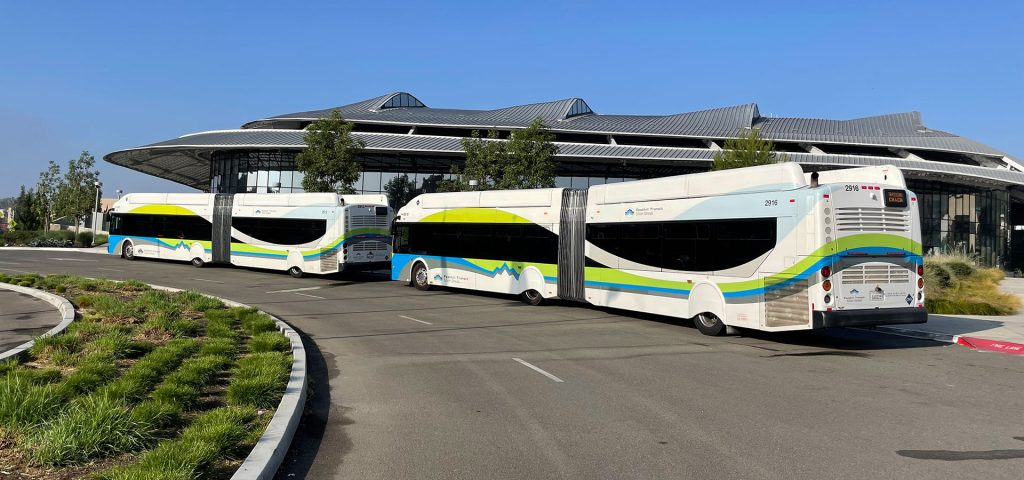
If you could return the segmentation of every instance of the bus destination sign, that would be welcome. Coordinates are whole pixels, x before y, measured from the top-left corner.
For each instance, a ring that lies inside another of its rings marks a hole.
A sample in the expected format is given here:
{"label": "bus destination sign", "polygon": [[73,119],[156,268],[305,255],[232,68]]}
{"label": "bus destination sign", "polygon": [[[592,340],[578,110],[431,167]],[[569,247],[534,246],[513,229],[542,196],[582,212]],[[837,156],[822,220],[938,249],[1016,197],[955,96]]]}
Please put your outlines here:
{"label": "bus destination sign", "polygon": [[885,189],[883,192],[885,200],[885,207],[899,207],[904,208],[908,206],[907,195],[905,190],[897,190]]}

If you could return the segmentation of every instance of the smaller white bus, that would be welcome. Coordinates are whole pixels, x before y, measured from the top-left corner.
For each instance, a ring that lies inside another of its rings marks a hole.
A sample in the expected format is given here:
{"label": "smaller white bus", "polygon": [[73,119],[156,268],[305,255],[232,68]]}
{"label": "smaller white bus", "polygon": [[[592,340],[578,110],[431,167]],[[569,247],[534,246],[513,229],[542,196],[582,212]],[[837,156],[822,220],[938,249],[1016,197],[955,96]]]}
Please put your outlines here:
{"label": "smaller white bus", "polygon": [[389,226],[394,214],[384,195],[339,195],[332,193],[266,194],[161,194],[138,193],[124,196],[112,207],[108,253],[132,260],[136,258],[153,258],[187,261],[198,267],[213,263],[286,271],[296,278],[306,273],[325,274],[356,270],[370,270],[388,268],[391,256]]}

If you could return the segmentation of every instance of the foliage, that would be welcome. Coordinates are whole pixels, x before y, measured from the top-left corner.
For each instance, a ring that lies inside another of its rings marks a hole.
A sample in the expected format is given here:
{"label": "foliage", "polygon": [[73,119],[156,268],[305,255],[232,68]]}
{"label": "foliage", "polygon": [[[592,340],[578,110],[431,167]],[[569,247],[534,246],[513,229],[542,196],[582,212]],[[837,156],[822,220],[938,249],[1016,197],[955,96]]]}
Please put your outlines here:
{"label": "foliage", "polygon": [[81,247],[88,247],[92,246],[94,236],[92,231],[81,231],[76,236],[76,244]]}
{"label": "foliage", "polygon": [[736,138],[725,139],[723,149],[716,153],[714,159],[713,170],[720,170],[778,163],[788,161],[788,157],[783,154],[779,154],[774,151],[774,145],[772,141],[764,138],[760,135],[760,130],[755,128],[751,129],[744,128],[738,131]]}
{"label": "foliage", "polygon": [[87,151],[83,151],[78,159],[69,160],[67,170],[57,190],[55,198],[55,212],[59,215],[74,218],[77,232],[79,222],[89,213],[94,211],[96,198],[98,194],[96,184],[99,180],[99,171],[94,169],[96,160]]}
{"label": "foliage", "polygon": [[38,195],[30,189],[27,190],[23,185],[20,190],[19,195],[15,198],[12,206],[14,211],[13,220],[18,230],[39,230],[42,226],[42,222],[38,212],[38,207],[37,203],[41,201]]}
{"label": "foliage", "polygon": [[40,173],[36,189],[36,200],[35,205],[37,216],[42,223],[44,229],[49,226],[53,219],[55,214],[57,193],[60,185],[60,178],[61,174],[60,167],[55,161],[51,160],[48,164],[47,169]]}
{"label": "foliage", "polygon": [[[555,163],[554,156],[557,152],[557,148],[554,144],[554,135],[549,132],[541,119],[537,118],[526,128],[512,132],[507,141],[501,139],[500,133],[494,130],[489,131],[486,138],[482,138],[479,130],[474,130],[471,137],[463,139],[463,146],[466,153],[466,162],[463,169],[453,165],[452,172],[455,176],[454,180],[441,182],[441,190],[448,191],[523,189],[553,187],[555,178]],[[471,180],[476,182],[475,186],[470,185]]]}
{"label": "foliage", "polygon": [[947,256],[931,255],[925,257],[925,302],[929,313],[938,314],[982,315],[1009,315],[1017,312],[1021,306],[1021,300],[1015,295],[1003,292],[999,288],[999,282],[1005,277],[1000,269],[978,267],[972,259],[962,256]]}
{"label": "foliage", "polygon": [[296,156],[296,169],[304,173],[302,187],[307,192],[325,192],[354,193],[353,185],[359,179],[361,167],[355,158],[366,145],[361,141],[351,138],[352,124],[343,120],[338,111],[334,109],[329,117],[318,119],[307,128],[305,135],[306,149]]}
{"label": "foliage", "polygon": [[393,178],[386,183],[383,188],[388,198],[389,205],[396,209],[400,208],[408,203],[411,199],[417,195],[417,190],[414,182],[410,180],[407,174],[402,174]]}

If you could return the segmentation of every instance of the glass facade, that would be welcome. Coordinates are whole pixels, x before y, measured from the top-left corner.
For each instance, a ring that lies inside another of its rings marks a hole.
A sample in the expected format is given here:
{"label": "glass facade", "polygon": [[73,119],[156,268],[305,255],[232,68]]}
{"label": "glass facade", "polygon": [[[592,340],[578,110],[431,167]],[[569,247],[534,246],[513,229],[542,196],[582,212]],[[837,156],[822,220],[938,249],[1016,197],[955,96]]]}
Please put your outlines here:
{"label": "glass facade", "polygon": [[[216,193],[302,193],[302,173],[295,171],[295,157],[298,151],[221,151],[212,154],[210,191]],[[363,154],[357,158],[363,166],[363,171],[355,185],[356,191],[360,193],[384,193],[384,186],[391,180],[403,174],[416,184],[416,189],[425,192],[434,192],[439,181],[452,178],[450,173],[453,165],[462,163],[464,159],[452,156],[411,155],[403,154]],[[561,162],[556,169],[556,187],[583,188],[600,184],[689,173],[704,170],[697,167],[677,166],[634,165],[618,163]]]}
{"label": "glass facade", "polygon": [[925,253],[945,253],[969,255],[977,258],[980,264],[1003,267],[1009,266],[1010,212],[1009,192],[1004,189],[990,190],[930,181],[908,181],[908,187],[917,195],[922,225],[922,242]]}

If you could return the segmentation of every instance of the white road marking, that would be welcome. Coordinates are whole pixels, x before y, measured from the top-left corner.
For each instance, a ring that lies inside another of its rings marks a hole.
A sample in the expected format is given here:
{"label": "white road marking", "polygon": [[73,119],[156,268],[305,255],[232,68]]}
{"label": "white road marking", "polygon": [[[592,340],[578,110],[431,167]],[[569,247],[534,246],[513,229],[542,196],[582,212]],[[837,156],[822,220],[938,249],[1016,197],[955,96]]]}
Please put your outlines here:
{"label": "white road marking", "polygon": [[193,278],[193,280],[200,281],[208,282],[212,283],[223,284],[224,282],[213,280],[198,278]]}
{"label": "white road marking", "polygon": [[560,383],[564,383],[564,381],[558,377],[546,371],[519,358],[514,358],[512,359],[526,366],[543,375],[556,382]]}
{"label": "white road marking", "polygon": [[0,264],[13,265],[19,265],[22,263],[16,262],[6,262],[0,261]]}
{"label": "white road marking", "polygon": [[319,299],[327,299],[324,297],[322,297],[314,295],[306,294],[298,292],[291,292],[294,293],[296,295],[306,296],[307,297]]}
{"label": "white road marking", "polygon": [[107,268],[99,267],[95,268],[98,270],[99,270],[118,272],[124,272],[124,270]]}
{"label": "white road marking", "polygon": [[90,259],[67,258],[57,257],[50,257],[48,258],[52,260],[65,261],[90,262],[98,262],[98,260]]}
{"label": "white road marking", "polygon": [[0,267],[0,270],[4,270],[22,273],[34,273],[28,271],[15,269],[3,267]]}
{"label": "white road marking", "polygon": [[291,293],[303,291],[307,291],[320,289],[322,287],[316,286],[318,287],[309,287],[290,289],[282,290],[278,290],[266,292],[267,294],[280,293]]}
{"label": "white road marking", "polygon": [[428,325],[432,325],[432,323],[421,320],[407,316],[403,315],[399,315],[399,317],[413,321],[421,323]]}

